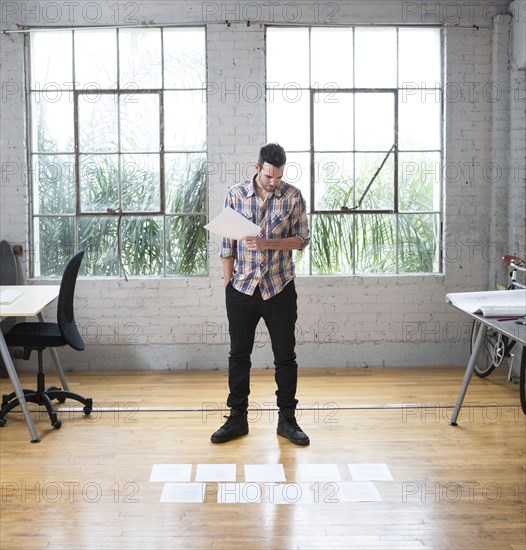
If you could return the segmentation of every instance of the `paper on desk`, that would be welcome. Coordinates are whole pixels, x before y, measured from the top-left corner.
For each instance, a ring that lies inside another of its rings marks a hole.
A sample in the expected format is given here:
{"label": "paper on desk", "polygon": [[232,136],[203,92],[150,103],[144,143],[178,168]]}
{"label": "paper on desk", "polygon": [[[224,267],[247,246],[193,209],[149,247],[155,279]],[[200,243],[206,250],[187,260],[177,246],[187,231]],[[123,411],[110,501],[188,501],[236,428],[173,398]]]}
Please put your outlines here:
{"label": "paper on desk", "polygon": [[261,232],[261,228],[231,208],[226,207],[219,215],[203,227],[209,231],[220,236],[232,239],[238,240],[245,236],[256,236]]}
{"label": "paper on desk", "polygon": [[518,290],[511,290],[476,292],[454,293],[446,294],[446,301],[451,303],[460,309],[469,313],[482,313],[482,315],[490,317],[493,316],[510,315],[521,316],[526,315],[526,290],[516,289]]}

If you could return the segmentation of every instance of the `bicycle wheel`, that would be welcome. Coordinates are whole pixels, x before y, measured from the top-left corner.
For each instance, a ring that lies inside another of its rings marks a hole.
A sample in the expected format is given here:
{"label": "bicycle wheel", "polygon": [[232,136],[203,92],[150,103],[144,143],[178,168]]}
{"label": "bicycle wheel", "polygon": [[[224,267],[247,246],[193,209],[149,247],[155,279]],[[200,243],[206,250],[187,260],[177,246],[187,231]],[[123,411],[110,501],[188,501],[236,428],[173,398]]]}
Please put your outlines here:
{"label": "bicycle wheel", "polygon": [[[486,377],[492,373],[493,371],[502,361],[504,354],[502,342],[497,331],[488,327],[482,347],[477,357],[474,370],[477,375],[482,378]],[[474,348],[477,335],[481,324],[479,320],[474,320],[472,325],[471,334],[471,339],[470,352],[472,353]]]}
{"label": "bicycle wheel", "polygon": [[523,413],[526,415],[526,344],[522,348],[521,360],[520,369],[520,378],[519,382],[520,394],[520,402]]}

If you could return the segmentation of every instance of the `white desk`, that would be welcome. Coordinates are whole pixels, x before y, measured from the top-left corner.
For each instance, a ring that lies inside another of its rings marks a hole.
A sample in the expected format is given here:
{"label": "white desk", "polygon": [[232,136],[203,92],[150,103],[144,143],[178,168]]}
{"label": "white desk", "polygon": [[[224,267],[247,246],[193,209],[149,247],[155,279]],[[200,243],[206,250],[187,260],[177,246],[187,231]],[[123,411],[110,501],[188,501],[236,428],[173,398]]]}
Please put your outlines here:
{"label": "white desk", "polygon": [[[0,304],[0,318],[9,317],[32,317],[37,316],[42,321],[42,310],[58,297],[60,285],[34,285],[28,286],[24,285],[22,286],[0,286],[0,290],[10,288],[23,291],[23,295],[21,296],[11,304]],[[0,330],[0,350],[10,379],[26,420],[31,436],[31,442],[35,443],[40,441],[25,400],[23,391],[3,335]],[[67,389],[67,384],[55,349],[51,348],[53,360],[60,376],[64,389]]]}
{"label": "white desk", "polygon": [[[484,317],[483,315],[471,312],[461,307],[454,306],[468,314],[472,317],[480,321],[480,326],[472,352],[469,359],[458,398],[449,425],[456,426],[461,407],[475,368],[477,357],[480,351],[488,328],[490,327],[522,345],[526,345],[526,325],[517,324],[515,320],[503,321],[498,321],[498,317]],[[508,317],[508,315],[502,315],[500,318]],[[512,292],[518,292],[514,290]]]}

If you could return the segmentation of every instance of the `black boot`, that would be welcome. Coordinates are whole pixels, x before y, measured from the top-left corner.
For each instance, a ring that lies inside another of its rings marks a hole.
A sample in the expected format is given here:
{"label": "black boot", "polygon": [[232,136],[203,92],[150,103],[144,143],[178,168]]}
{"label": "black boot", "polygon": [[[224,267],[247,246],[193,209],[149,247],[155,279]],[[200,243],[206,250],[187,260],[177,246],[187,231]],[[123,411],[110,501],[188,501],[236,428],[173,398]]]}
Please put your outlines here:
{"label": "black boot", "polygon": [[247,418],[247,410],[231,409],[230,416],[225,416],[226,420],[225,424],[211,435],[211,442],[216,443],[223,443],[245,435],[249,433],[249,430]]}
{"label": "black boot", "polygon": [[310,444],[309,438],[303,431],[298,424],[295,417],[295,410],[281,410],[279,414],[277,430],[277,434],[288,439],[291,443],[302,446],[306,446]]}

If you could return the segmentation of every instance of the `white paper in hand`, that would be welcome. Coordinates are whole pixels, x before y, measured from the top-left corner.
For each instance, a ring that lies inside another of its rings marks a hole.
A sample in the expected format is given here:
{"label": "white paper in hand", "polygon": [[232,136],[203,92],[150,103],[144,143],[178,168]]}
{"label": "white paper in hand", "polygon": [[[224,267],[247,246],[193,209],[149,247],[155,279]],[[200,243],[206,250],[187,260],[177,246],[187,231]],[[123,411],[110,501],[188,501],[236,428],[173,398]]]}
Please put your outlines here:
{"label": "white paper in hand", "polygon": [[256,236],[260,233],[261,228],[228,206],[219,215],[203,227],[209,231],[220,236],[232,239],[238,240],[245,236]]}

